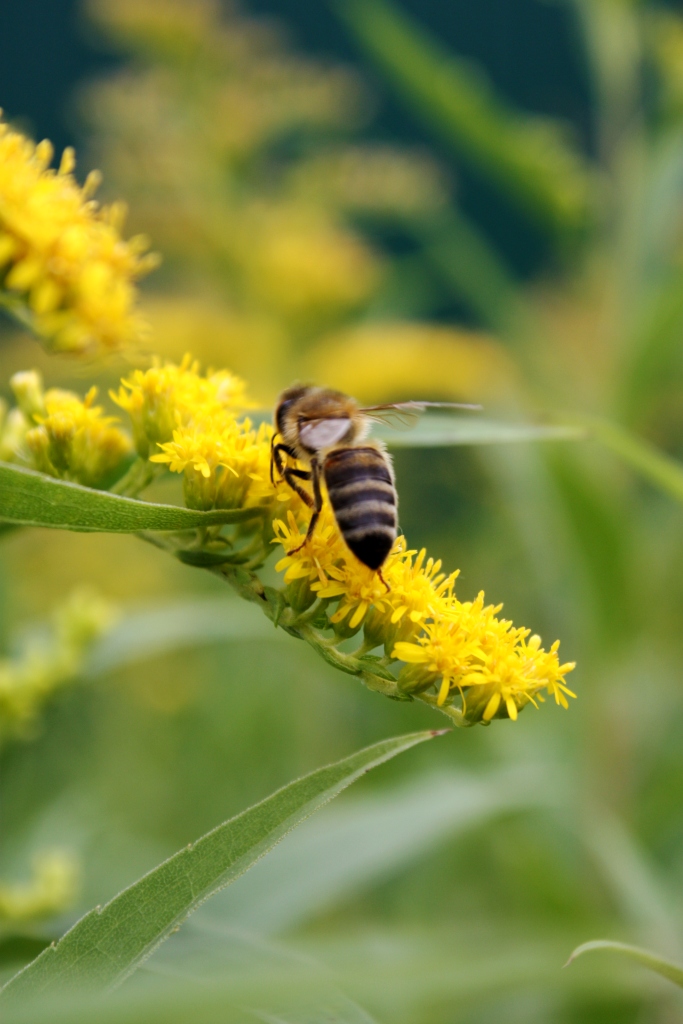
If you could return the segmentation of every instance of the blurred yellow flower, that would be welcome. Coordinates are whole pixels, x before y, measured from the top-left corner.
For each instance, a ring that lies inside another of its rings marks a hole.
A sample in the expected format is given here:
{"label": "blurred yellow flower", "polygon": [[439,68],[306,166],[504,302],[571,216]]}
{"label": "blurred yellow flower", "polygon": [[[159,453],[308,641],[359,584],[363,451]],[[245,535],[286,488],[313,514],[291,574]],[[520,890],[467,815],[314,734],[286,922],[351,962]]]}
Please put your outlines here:
{"label": "blurred yellow flower", "polygon": [[47,639],[38,637],[30,641],[18,657],[0,660],[0,741],[6,738],[25,738],[33,733],[42,710],[53,695],[74,681],[81,669],[86,655],[93,642],[112,626],[116,618],[116,611],[112,605],[90,590],[78,589],[53,614],[52,629]]}
{"label": "blurred yellow flower", "polygon": [[66,851],[55,849],[43,851],[34,858],[32,866],[32,878],[27,882],[0,882],[0,922],[22,923],[52,917],[69,909],[75,901],[80,877],[80,869],[78,861]]}
{"label": "blurred yellow flower", "polygon": [[447,399],[484,401],[503,400],[518,386],[518,372],[504,348],[487,335],[467,329],[416,322],[395,322],[384,321],[363,324],[323,338],[317,346],[306,368],[311,378],[328,381],[329,385],[368,402],[392,401],[399,397],[407,398],[432,396]]}
{"label": "blurred yellow flower", "polygon": [[329,215],[299,207],[281,208],[262,204],[245,220],[242,229],[245,244],[241,246],[249,291],[265,305],[286,318],[297,320],[336,316],[341,312],[352,309],[370,296],[377,286],[381,272],[380,261],[360,238],[332,222]]}
{"label": "blurred yellow flower", "polygon": [[49,141],[36,145],[0,121],[0,302],[31,327],[56,351],[82,354],[117,350],[138,342],[144,333],[144,324],[136,310],[135,280],[156,266],[156,257],[143,254],[148,242],[140,235],[126,242],[119,236],[125,210],[120,204],[101,208],[90,198],[99,182],[99,175],[93,171],[81,188],[72,175],[75,161],[72,149],[65,150],[58,171],[49,169],[53,154]]}

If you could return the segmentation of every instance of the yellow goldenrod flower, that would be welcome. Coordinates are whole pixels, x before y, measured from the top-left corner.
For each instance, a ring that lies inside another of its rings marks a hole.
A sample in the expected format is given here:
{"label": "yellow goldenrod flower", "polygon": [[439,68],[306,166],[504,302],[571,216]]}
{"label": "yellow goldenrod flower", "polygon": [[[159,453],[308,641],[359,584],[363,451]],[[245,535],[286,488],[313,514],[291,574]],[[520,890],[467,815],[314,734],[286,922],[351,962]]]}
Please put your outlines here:
{"label": "yellow goldenrod flower", "polygon": [[58,171],[49,168],[54,151],[47,140],[36,145],[0,121],[0,301],[34,329],[54,350],[72,353],[111,351],[136,343],[144,333],[144,324],[136,310],[135,280],[156,266],[156,257],[143,254],[148,242],[140,235],[125,242],[119,234],[125,211],[120,204],[101,208],[90,198],[99,183],[99,175],[92,171],[82,188],[71,174],[75,164],[73,149],[65,150]]}
{"label": "yellow goldenrod flower", "polygon": [[[285,573],[284,578],[289,604],[300,612],[311,605],[316,598],[316,585],[328,584],[330,576],[345,556],[345,547],[328,504],[323,509],[314,534],[302,548],[306,535],[306,524],[298,522],[292,509],[287,510],[287,524],[278,518],[273,522],[274,537],[271,543],[280,543],[287,553],[275,565],[276,571]],[[287,499],[287,494],[283,493],[281,497]]]}
{"label": "yellow goldenrod flower", "polygon": [[244,381],[227,371],[209,372],[203,377],[199,372],[199,365],[187,354],[179,365],[157,362],[147,371],[137,370],[127,379],[123,379],[119,391],[111,394],[112,399],[131,416],[136,447],[141,457],[147,457],[157,444],[165,444],[171,441],[174,430],[201,422],[205,423],[229,413],[232,418],[237,410],[246,408],[253,404],[246,398]]}
{"label": "yellow goldenrod flower", "polygon": [[130,438],[117,425],[114,417],[102,415],[102,407],[93,405],[98,389],[92,386],[83,400],[73,392],[52,388],[43,394],[41,377],[34,372],[13,375],[11,383],[19,405],[20,414],[25,418],[26,427],[17,456],[23,449],[26,457],[36,469],[51,476],[58,476],[94,487],[106,481],[132,452]]}
{"label": "yellow goldenrod flower", "polygon": [[349,553],[339,567],[331,567],[326,571],[330,578],[326,581],[313,584],[311,588],[322,598],[340,598],[338,608],[329,619],[334,626],[346,620],[348,632],[352,633],[359,629],[371,606],[381,611],[385,608],[384,600],[387,591],[378,574],[364,565]]}
{"label": "yellow goldenrod flower", "polygon": [[495,617],[501,606],[484,606],[484,596],[481,592],[475,601],[462,603],[453,597],[444,599],[442,607],[415,642],[397,642],[393,655],[407,664],[399,679],[407,690],[425,689],[433,685],[438,686],[438,704],[443,705],[454,689],[462,694],[463,710],[466,720],[488,722],[494,717],[517,718],[518,711],[530,701],[543,700],[542,690],[554,694],[557,703],[567,707],[566,695],[575,696],[565,685],[564,676],[575,667],[573,663],[560,664],[557,654],[559,641],[547,652],[540,647],[540,638],[535,636],[527,643],[528,629],[514,629],[511,623]]}
{"label": "yellow goldenrod flower", "polygon": [[425,564],[426,552],[425,548],[418,552],[405,550],[405,540],[400,536],[387,564],[385,573],[390,589],[383,599],[383,608],[373,607],[365,619],[364,630],[366,638],[374,640],[377,645],[383,644],[387,655],[391,655],[396,642],[408,640],[419,632],[422,623],[435,615],[441,596],[450,593],[460,571],[456,571],[447,577],[441,571],[441,561],[428,558]]}
{"label": "yellow goldenrod flower", "polygon": [[149,457],[151,462],[166,464],[172,472],[184,473],[184,491],[187,504],[191,507],[207,510],[213,508],[237,508],[246,506],[248,494],[255,484],[264,485],[269,468],[264,465],[263,452],[269,452],[272,427],[263,423],[255,432],[249,419],[239,422],[222,414],[213,421],[209,418],[175,430],[171,441],[160,445],[162,452]]}

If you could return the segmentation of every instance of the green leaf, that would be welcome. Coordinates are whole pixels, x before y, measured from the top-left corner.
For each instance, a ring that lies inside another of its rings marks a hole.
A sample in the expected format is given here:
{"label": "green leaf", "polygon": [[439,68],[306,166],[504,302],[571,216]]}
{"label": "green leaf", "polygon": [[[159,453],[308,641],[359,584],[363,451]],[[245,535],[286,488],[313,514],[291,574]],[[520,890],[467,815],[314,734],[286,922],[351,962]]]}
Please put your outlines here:
{"label": "green leaf", "polygon": [[668,979],[678,986],[683,987],[683,965],[679,965],[665,959],[647,950],[619,942],[607,940],[591,940],[574,949],[565,966],[569,966],[572,962],[585,953],[600,950],[613,952],[632,960]]}
{"label": "green leaf", "polygon": [[414,429],[404,433],[381,427],[373,427],[373,436],[381,438],[391,447],[430,447],[460,445],[473,445],[566,440],[579,440],[587,436],[585,428],[569,425],[537,425],[521,423],[507,423],[488,420],[473,414],[467,417],[431,414],[424,417]]}
{"label": "green leaf", "polygon": [[555,228],[575,230],[587,221],[592,186],[590,175],[577,150],[571,146],[557,123],[512,110],[493,91],[488,82],[465,61],[452,55],[416,23],[385,0],[337,0],[336,8],[363,46],[416,112],[447,142],[463,153],[536,219]]}
{"label": "green leaf", "polygon": [[192,921],[196,928],[207,922],[263,935],[280,933],[298,927],[351,895],[423,858],[432,848],[499,816],[548,804],[553,787],[539,783],[536,768],[510,766],[485,778],[463,773],[430,773],[380,793],[353,797],[326,809],[324,813],[308,821],[236,883],[199,911]]}
{"label": "green leaf", "polygon": [[91,532],[181,531],[210,525],[235,523],[258,517],[261,513],[260,509],[216,510],[204,512],[169,505],[158,505],[84,487],[78,484],[56,479],[32,470],[0,462],[0,520],[9,523]]}
{"label": "green leaf", "polygon": [[[339,1024],[374,1024],[372,1018],[360,1007],[339,990],[332,974],[315,960],[285,946],[236,929],[214,923],[200,923],[196,916],[146,964],[145,973],[164,983],[180,985],[183,980],[207,986],[239,975],[261,980],[259,993],[253,985],[250,1009],[259,1020],[280,1024],[314,1024],[318,1021]],[[290,979],[289,991],[277,991],[278,980]]]}
{"label": "green leaf", "polygon": [[647,442],[637,437],[617,424],[600,420],[585,420],[586,425],[595,439],[621,458],[633,469],[652,484],[666,493],[679,502],[683,502],[683,465]]}
{"label": "green leaf", "polygon": [[50,995],[72,985],[99,988],[113,987],[131,974],[202,902],[237,878],[292,829],[370,769],[442,732],[427,731],[385,740],[301,778],[223,824],[171,857],[102,907],[88,912],[55,946],[48,949],[9,982],[2,991],[5,1000]]}

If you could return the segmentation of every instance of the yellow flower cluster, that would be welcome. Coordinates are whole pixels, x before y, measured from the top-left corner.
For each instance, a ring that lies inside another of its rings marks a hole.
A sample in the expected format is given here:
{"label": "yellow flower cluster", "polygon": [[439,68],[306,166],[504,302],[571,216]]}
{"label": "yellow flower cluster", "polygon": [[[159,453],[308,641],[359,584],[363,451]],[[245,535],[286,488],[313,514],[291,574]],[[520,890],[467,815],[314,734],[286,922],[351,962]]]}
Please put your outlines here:
{"label": "yellow flower cluster", "polygon": [[123,379],[119,391],[110,393],[113,400],[129,413],[132,421],[135,443],[139,454],[146,458],[156,444],[162,444],[170,440],[176,427],[187,427],[225,415],[233,418],[236,411],[249,406],[243,381],[228,371],[209,372],[203,377],[199,371],[199,364],[186,355],[180,364],[164,363],[157,359],[152,367],[145,371],[136,369],[128,379]]}
{"label": "yellow flower cluster", "polygon": [[485,606],[482,592],[474,602],[460,602],[453,594],[457,571],[447,576],[441,572],[441,562],[426,558],[426,551],[407,550],[404,538],[399,537],[382,571],[389,587],[388,592],[377,575],[359,562],[345,546],[326,503],[318,529],[309,544],[297,551],[306,533],[290,511],[287,523],[275,523],[276,539],[288,553],[275,565],[277,570],[284,571],[290,605],[305,610],[317,598],[338,604],[328,620],[340,636],[351,636],[363,626],[367,650],[383,645],[387,658],[405,663],[397,676],[400,689],[409,695],[437,689],[436,703],[441,707],[459,697],[465,721],[487,723],[495,717],[517,718],[518,712],[528,703],[542,702],[547,693],[566,709],[568,696],[575,696],[563,681],[575,664],[559,662],[557,641],[548,652],[541,648],[539,637],[496,617],[502,606]]}
{"label": "yellow flower cluster", "polygon": [[210,371],[204,376],[200,374],[198,364],[187,355],[180,365],[157,363],[146,371],[136,370],[122,385],[118,393],[112,393],[113,400],[131,415],[136,446],[139,454],[154,463],[166,464],[172,472],[183,473],[184,493],[187,506],[202,510],[217,508],[239,508],[267,502],[272,495],[270,480],[270,440],[273,429],[265,423],[254,429],[250,420],[238,418],[239,412],[252,405],[246,395],[244,381],[227,371]]}
{"label": "yellow flower cluster", "polygon": [[136,280],[157,264],[156,256],[144,253],[148,243],[141,235],[124,242],[119,233],[126,210],[120,204],[101,208],[90,198],[99,183],[99,174],[91,172],[82,188],[72,175],[75,164],[73,150],[65,149],[58,171],[50,169],[54,150],[47,140],[36,145],[0,121],[0,303],[33,328],[54,350],[72,353],[117,350],[140,340],[145,327],[136,310]]}
{"label": "yellow flower cluster", "polygon": [[93,386],[83,400],[73,392],[60,389],[50,389],[44,393],[40,376],[35,370],[16,374],[11,382],[19,407],[10,413],[0,437],[0,452],[7,461],[25,461],[39,471],[94,487],[105,485],[133,450],[130,439],[116,424],[115,418],[104,416],[102,406],[93,405],[98,391]]}

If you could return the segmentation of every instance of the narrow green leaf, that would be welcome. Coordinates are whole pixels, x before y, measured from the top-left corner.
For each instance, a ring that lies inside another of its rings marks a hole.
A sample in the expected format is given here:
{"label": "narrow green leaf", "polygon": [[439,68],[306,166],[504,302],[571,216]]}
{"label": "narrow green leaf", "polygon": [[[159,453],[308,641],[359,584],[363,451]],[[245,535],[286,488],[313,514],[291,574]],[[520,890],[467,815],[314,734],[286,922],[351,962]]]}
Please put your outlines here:
{"label": "narrow green leaf", "polygon": [[[500,815],[547,804],[553,787],[539,784],[536,768],[507,767],[487,778],[458,773],[424,775],[398,787],[367,796],[350,798],[308,821],[249,872],[199,911],[192,921],[196,928],[209,921],[260,935],[280,933],[298,927],[354,893],[422,858],[435,846]],[[171,946],[165,946],[158,956],[164,957]]]}
{"label": "narrow green leaf", "polygon": [[569,966],[572,962],[585,953],[600,950],[613,952],[632,960],[668,979],[678,986],[683,987],[683,965],[676,964],[644,949],[619,942],[607,940],[592,940],[581,945],[572,952],[565,966]]}
{"label": "narrow green leaf", "polygon": [[175,506],[154,504],[84,487],[78,484],[56,479],[32,470],[0,462],[0,520],[8,523],[92,532],[182,531],[210,525],[234,523],[257,517],[261,514],[260,509],[198,511]]}
{"label": "narrow green leaf", "polygon": [[223,824],[171,857],[102,907],[88,912],[56,945],[48,949],[10,981],[2,991],[5,1000],[50,995],[68,986],[104,988],[118,984],[133,972],[202,902],[237,878],[293,828],[370,769],[442,732],[427,731],[385,740],[301,778]]}
{"label": "narrow green leaf", "polygon": [[[251,1012],[260,1020],[276,1024],[376,1024],[367,1012],[339,990],[331,972],[312,958],[287,947],[231,927],[213,923],[200,923],[195,916],[178,935],[174,935],[145,965],[145,973],[163,983],[181,985],[183,980],[208,986],[220,979],[222,983],[235,974],[261,979],[261,989],[255,1000],[253,991],[249,1004]],[[274,991],[271,982],[278,977],[298,980],[286,993]]]}
{"label": "narrow green leaf", "polygon": [[536,219],[555,228],[574,230],[584,225],[587,220],[592,188],[590,173],[578,152],[568,141],[558,123],[512,110],[468,63],[451,54],[415,22],[385,0],[337,0],[335,7],[363,46],[416,112],[447,142],[463,153]]}
{"label": "narrow green leaf", "polygon": [[635,436],[617,424],[600,420],[585,420],[586,424],[594,438],[620,457],[643,477],[679,502],[683,502],[683,465],[647,442]]}
{"label": "narrow green leaf", "polygon": [[415,428],[404,433],[379,426],[373,429],[373,436],[379,437],[391,447],[431,447],[457,445],[473,445],[568,440],[579,440],[588,436],[585,428],[569,425],[539,425],[520,423],[507,423],[490,420],[474,415],[468,417],[431,414],[422,419]]}

